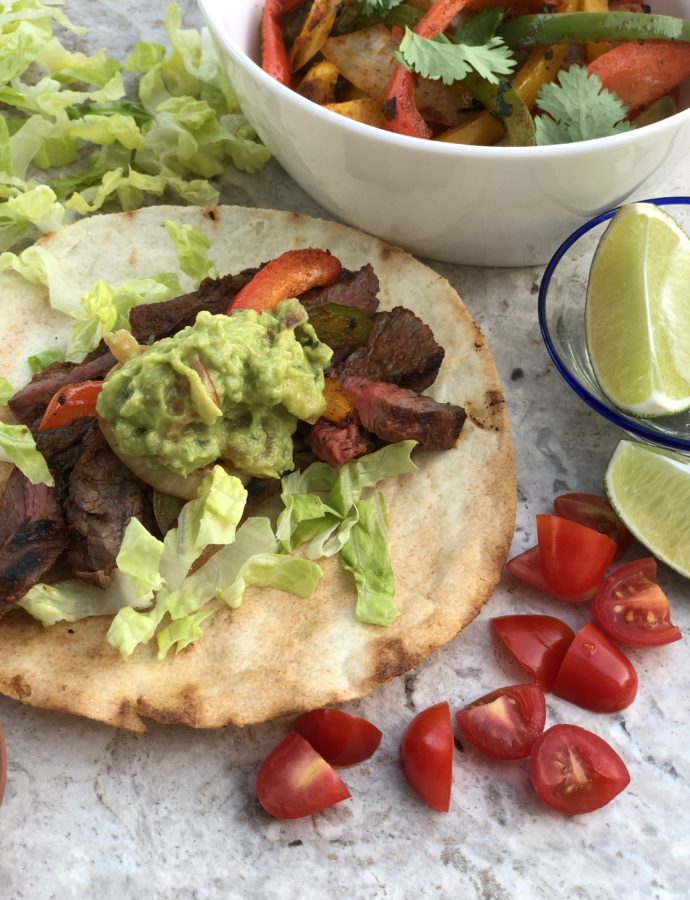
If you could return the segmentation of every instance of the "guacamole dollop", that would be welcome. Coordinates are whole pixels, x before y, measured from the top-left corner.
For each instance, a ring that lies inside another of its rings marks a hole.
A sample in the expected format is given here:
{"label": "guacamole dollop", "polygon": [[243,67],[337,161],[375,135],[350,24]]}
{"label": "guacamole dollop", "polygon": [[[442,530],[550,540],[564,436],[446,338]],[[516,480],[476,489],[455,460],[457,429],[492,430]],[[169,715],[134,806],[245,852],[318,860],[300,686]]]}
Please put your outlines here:
{"label": "guacamole dollop", "polygon": [[221,458],[251,475],[277,477],[292,468],[292,435],[299,419],[314,422],[325,408],[323,372],[333,352],[319,340],[308,322],[307,312],[295,298],[281,303],[276,310],[264,312],[241,310],[229,316],[200,311],[194,325],[156,343],[128,361],[108,377],[98,398],[97,411],[108,422],[122,454],[144,458],[152,468],[162,469],[184,476]]}

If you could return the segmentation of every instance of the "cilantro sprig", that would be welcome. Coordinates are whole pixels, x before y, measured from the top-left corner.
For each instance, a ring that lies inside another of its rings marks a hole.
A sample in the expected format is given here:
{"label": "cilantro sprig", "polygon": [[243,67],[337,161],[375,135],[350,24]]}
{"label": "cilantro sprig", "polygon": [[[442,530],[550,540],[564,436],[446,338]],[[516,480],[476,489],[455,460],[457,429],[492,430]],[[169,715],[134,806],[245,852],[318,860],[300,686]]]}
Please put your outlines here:
{"label": "cilantro sprig", "polygon": [[361,11],[365,15],[378,15],[383,16],[401,4],[405,0],[356,0]]}
{"label": "cilantro sprig", "polygon": [[406,28],[404,36],[395,55],[396,60],[423,77],[442,81],[446,86],[463,79],[473,71],[494,85],[500,81],[500,76],[511,74],[516,65],[510,50],[500,37],[492,37],[483,45],[455,44],[442,35],[432,39],[423,38]]}
{"label": "cilantro sprig", "polygon": [[536,117],[536,136],[538,145],[546,145],[578,142],[623,133],[631,129],[631,123],[625,119],[629,110],[618,96],[604,88],[598,76],[594,74],[588,75],[586,67],[574,65],[560,73],[556,82],[542,85],[537,96],[537,105],[546,115]]}

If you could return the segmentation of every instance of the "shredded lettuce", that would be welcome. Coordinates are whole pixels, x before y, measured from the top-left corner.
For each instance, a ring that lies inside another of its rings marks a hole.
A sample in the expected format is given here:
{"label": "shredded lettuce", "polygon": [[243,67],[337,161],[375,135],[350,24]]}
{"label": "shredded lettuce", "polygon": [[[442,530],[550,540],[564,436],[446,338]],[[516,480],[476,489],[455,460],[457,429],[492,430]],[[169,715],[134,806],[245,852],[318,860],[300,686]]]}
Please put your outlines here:
{"label": "shredded lettuce", "polygon": [[63,362],[65,359],[65,352],[57,349],[49,349],[28,357],[27,362],[32,373],[37,373],[42,371],[50,365],[56,362]]}
{"label": "shredded lettuce", "polygon": [[218,278],[218,273],[208,256],[211,245],[210,239],[193,226],[179,224],[171,220],[166,220],[165,225],[167,233],[173,242],[177,253],[179,267],[192,281],[195,289],[205,277]]}
{"label": "shredded lettuce", "polygon": [[54,484],[54,480],[42,455],[36,448],[34,439],[29,429],[24,425],[12,425],[0,422],[0,459],[13,462],[33,484],[45,484],[50,486]]}
{"label": "shredded lettuce", "polygon": [[0,405],[6,405],[11,398],[16,392],[15,390],[6,378],[0,376]]}

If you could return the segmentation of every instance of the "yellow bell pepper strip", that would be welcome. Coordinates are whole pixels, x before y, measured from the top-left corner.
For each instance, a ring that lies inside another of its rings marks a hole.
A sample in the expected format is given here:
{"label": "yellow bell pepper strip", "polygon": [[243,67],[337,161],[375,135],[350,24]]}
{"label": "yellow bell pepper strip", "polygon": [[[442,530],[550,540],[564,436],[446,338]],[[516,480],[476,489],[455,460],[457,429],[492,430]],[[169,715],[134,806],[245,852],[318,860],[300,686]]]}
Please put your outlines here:
{"label": "yellow bell pepper strip", "polygon": [[337,258],[329,253],[319,249],[307,249],[287,251],[261,268],[230,302],[227,312],[230,314],[240,310],[252,309],[258,311],[273,309],[285,299],[297,297],[309,289],[333,284],[337,279],[341,270],[341,264]]}
{"label": "yellow bell pepper strip", "polygon": [[589,41],[610,41],[619,42],[637,40],[690,42],[690,21],[670,16],[629,12],[592,13],[582,12],[566,12],[558,14],[520,16],[502,24],[496,32],[510,48],[540,46],[568,43],[585,43]]}
{"label": "yellow bell pepper strip", "polygon": [[[587,41],[585,50],[587,61],[591,62],[599,56],[613,48],[611,43],[598,41]],[[587,13],[606,13],[610,10],[608,0],[582,0],[581,7],[581,11]]]}
{"label": "yellow bell pepper strip", "polygon": [[380,101],[365,97],[334,103],[326,103],[325,108],[356,121],[376,127],[381,128],[385,128],[385,119],[381,107]]}
{"label": "yellow bell pepper strip", "polygon": [[[395,68],[388,86],[383,106],[386,129],[399,134],[424,138],[431,138],[431,131],[417,109],[415,101],[415,81],[413,73],[404,66],[399,64]],[[442,33],[461,9],[466,5],[467,0],[439,0],[424,15],[415,27],[414,32],[423,37],[430,39]]]}
{"label": "yellow bell pepper strip", "polygon": [[[513,80],[513,88],[529,110],[533,108],[537,94],[542,85],[553,81],[556,77],[567,51],[567,46],[548,48],[535,48]],[[503,126],[486,109],[464,123],[442,133],[437,139],[446,142],[477,145],[490,145],[501,139],[504,133]]]}
{"label": "yellow bell pepper strip", "polygon": [[616,94],[633,111],[650,104],[671,91],[681,82],[690,76],[690,44],[664,41],[650,41],[643,43],[633,42],[620,44],[588,65],[587,72],[598,76],[604,88]]}
{"label": "yellow bell pepper strip", "polygon": [[308,99],[320,105],[331,103],[335,100],[335,88],[340,73],[335,65],[327,60],[320,60],[311,66],[297,88],[297,92]]}
{"label": "yellow bell pepper strip", "polygon": [[317,54],[327,39],[335,21],[341,0],[314,0],[302,27],[289,52],[288,57],[290,68],[293,73],[299,70]]}

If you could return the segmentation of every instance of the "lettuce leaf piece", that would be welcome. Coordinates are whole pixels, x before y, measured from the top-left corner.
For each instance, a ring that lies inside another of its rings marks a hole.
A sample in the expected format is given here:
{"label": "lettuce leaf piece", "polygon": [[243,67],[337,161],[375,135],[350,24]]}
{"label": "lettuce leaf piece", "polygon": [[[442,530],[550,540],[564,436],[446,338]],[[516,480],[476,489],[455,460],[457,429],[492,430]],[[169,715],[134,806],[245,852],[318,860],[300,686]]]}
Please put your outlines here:
{"label": "lettuce leaf piece", "polygon": [[262,144],[255,130],[243,115],[237,114],[229,114],[221,117],[221,124],[228,134],[224,144],[224,150],[238,170],[251,174],[255,174],[263,168],[271,157],[271,152],[266,146]]}
{"label": "lettuce leaf piece", "polygon": [[159,571],[160,563],[164,550],[163,542],[154,537],[137,518],[132,517],[125,530],[122,544],[116,559],[116,566],[119,571],[127,574],[132,578],[135,589],[143,595],[150,592],[150,596],[164,585],[164,581]]}
{"label": "lettuce leaf piece", "polygon": [[393,571],[389,553],[388,528],[384,497],[379,491],[374,496],[356,501],[358,520],[353,526],[348,540],[341,549],[340,557],[343,568],[353,575],[357,590],[356,616],[361,622],[383,626],[390,625],[400,614],[394,602],[395,590]]}
{"label": "lettuce leaf piece", "polygon": [[118,61],[108,56],[105,50],[101,50],[89,57],[80,52],[73,52],[69,50],[56,38],[52,38],[41,50],[36,60],[47,72],[59,75],[63,81],[69,82],[73,81],[83,83],[104,86],[120,73],[122,68]]}
{"label": "lettuce leaf piece", "polygon": [[124,70],[131,73],[145,73],[155,66],[160,65],[164,59],[166,54],[166,49],[164,45],[140,40],[136,44],[134,49],[125,60],[124,66]]}
{"label": "lettuce leaf piece", "polygon": [[5,377],[0,376],[0,405],[6,405],[16,392],[16,391]]}
{"label": "lettuce leaf piece", "polygon": [[192,225],[179,224],[171,220],[165,220],[165,226],[168,234],[175,246],[179,267],[191,280],[196,289],[205,277],[218,278],[218,273],[208,255],[211,245],[210,239]]}
{"label": "lettuce leaf piece", "polygon": [[141,131],[133,117],[119,113],[115,113],[111,115],[96,115],[88,114],[75,121],[70,121],[69,130],[70,136],[101,145],[109,145],[117,141],[124,147],[131,150],[143,149],[145,141]]}
{"label": "lettuce leaf piece", "polygon": [[37,373],[42,371],[55,362],[64,362],[65,358],[64,351],[56,349],[49,349],[28,357],[27,362],[32,373]]}
{"label": "lettuce leaf piece", "polygon": [[49,486],[54,485],[54,480],[41,453],[36,448],[34,439],[29,429],[24,425],[12,425],[0,422],[0,459],[13,462],[33,484],[45,484]]}
{"label": "lettuce leaf piece", "polygon": [[35,245],[26,249],[18,256],[10,252],[0,254],[0,272],[10,267],[31,283],[45,286],[48,290],[50,306],[63,313],[70,314],[79,308],[82,292],[78,285],[67,276],[52,252],[39,245]]}
{"label": "lettuce leaf piece", "polygon": [[417,467],[411,459],[411,453],[416,445],[416,441],[404,441],[388,445],[375,452],[351,461],[337,470],[337,476],[329,492],[327,500],[328,505],[344,517],[361,497],[364,490],[377,484],[384,479],[416,471]]}

